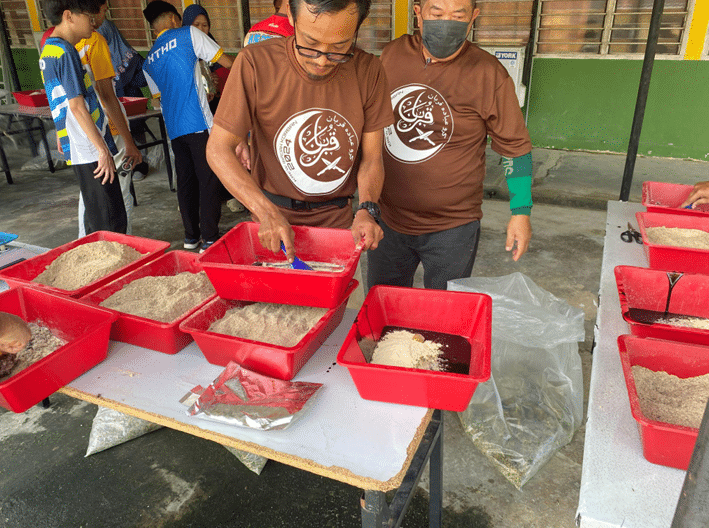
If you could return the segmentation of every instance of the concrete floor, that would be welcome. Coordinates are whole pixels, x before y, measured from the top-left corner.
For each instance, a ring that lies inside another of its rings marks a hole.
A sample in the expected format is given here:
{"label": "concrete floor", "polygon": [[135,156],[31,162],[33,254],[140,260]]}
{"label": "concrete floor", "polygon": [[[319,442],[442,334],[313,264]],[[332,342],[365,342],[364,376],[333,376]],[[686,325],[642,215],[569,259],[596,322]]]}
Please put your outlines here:
{"label": "concrete floor", "polygon": [[[29,527],[278,527],[321,526],[346,528],[360,526],[359,499],[361,490],[270,461],[258,477],[220,445],[165,428],[91,457],[83,458],[96,406],[55,394],[50,409],[35,407],[20,415],[0,411],[0,527]],[[535,150],[535,195],[548,202],[535,205],[533,213],[534,237],[528,253],[515,264],[504,250],[504,231],[510,213],[506,201],[486,200],[480,247],[473,276],[498,276],[521,270],[540,286],[586,311],[586,340],[579,348],[584,367],[585,407],[591,360],[591,348],[605,227],[605,200],[618,198],[623,160],[620,156]],[[444,443],[444,527],[502,527],[573,528],[580,484],[584,427],[518,492],[474,446],[463,432],[457,414],[446,412]],[[27,158],[27,151],[9,151],[16,184],[10,186],[0,179],[0,231],[20,233],[20,241],[52,248],[76,238],[76,211],[78,191],[72,170],[21,172],[17,170]],[[169,191],[165,172],[154,172],[135,185],[140,205],[134,211],[134,234],[172,242],[172,248],[181,247],[182,233],[175,194]],[[706,163],[639,159],[637,172],[671,171],[677,181],[693,182],[708,174]],[[410,528],[427,526],[427,481],[425,477],[403,525]],[[490,156],[486,192],[497,197],[506,195],[494,154]],[[225,231],[248,216],[229,212],[225,206],[221,227]],[[631,199],[639,200],[639,181],[634,184]],[[593,174],[606,170],[604,178],[593,178]]]}

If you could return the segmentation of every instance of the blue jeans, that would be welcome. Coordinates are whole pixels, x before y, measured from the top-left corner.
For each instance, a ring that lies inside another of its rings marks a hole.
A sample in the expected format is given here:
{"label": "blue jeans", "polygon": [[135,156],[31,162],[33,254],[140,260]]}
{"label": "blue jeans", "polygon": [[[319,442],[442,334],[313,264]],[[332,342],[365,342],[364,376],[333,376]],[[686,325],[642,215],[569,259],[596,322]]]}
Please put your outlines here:
{"label": "blue jeans", "polygon": [[478,245],[480,229],[480,222],[476,221],[443,231],[420,235],[406,235],[393,230],[381,220],[380,224],[384,232],[384,237],[376,249],[367,251],[367,282],[369,288],[379,284],[409,287],[413,286],[414,275],[419,263],[423,263],[424,273],[424,288],[446,290],[448,280],[469,277],[472,271]]}

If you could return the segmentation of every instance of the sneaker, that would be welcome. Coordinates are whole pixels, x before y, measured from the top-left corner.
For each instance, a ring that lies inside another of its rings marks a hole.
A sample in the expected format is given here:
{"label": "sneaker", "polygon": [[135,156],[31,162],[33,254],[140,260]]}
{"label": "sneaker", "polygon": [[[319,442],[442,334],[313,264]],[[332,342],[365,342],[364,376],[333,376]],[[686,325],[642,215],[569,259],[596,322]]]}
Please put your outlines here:
{"label": "sneaker", "polygon": [[205,252],[207,250],[213,245],[215,241],[206,241],[202,243],[200,251],[200,254]]}
{"label": "sneaker", "polygon": [[184,249],[192,250],[197,248],[200,244],[200,240],[199,238],[195,239],[189,239],[185,238],[184,243],[183,245]]}
{"label": "sneaker", "polygon": [[230,198],[226,203],[227,207],[233,212],[235,213],[239,213],[245,211],[245,207],[237,200],[233,198]]}
{"label": "sneaker", "polygon": [[134,181],[140,181],[145,179],[149,170],[148,164],[144,161],[134,167],[133,178]]}

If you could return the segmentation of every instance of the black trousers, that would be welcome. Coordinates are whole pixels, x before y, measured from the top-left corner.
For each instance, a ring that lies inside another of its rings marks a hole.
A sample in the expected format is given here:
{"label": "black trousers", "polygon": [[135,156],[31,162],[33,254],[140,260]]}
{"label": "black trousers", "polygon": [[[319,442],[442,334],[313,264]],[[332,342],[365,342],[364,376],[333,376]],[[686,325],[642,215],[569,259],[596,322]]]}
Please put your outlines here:
{"label": "black trousers", "polygon": [[115,177],[112,183],[101,184],[102,179],[95,179],[94,171],[98,165],[97,161],[92,163],[71,165],[78,179],[85,206],[84,223],[87,235],[96,231],[103,230],[126,234],[127,226],[127,217],[118,176]]}
{"label": "black trousers", "polygon": [[207,131],[184,135],[171,140],[175,160],[175,165],[177,184],[177,197],[185,233],[185,239],[201,239],[206,242],[218,239],[219,231],[218,226],[221,213],[220,191],[221,183],[209,166],[206,159],[206,146],[209,136]]}
{"label": "black trousers", "polygon": [[377,249],[367,251],[368,263],[368,287],[381,284],[408,287],[413,287],[414,275],[419,263],[423,263],[424,275],[424,288],[447,290],[447,281],[470,276],[476,256],[480,231],[480,222],[476,221],[443,231],[420,235],[408,235],[394,231],[381,220],[380,224],[384,232],[384,237],[379,243]]}

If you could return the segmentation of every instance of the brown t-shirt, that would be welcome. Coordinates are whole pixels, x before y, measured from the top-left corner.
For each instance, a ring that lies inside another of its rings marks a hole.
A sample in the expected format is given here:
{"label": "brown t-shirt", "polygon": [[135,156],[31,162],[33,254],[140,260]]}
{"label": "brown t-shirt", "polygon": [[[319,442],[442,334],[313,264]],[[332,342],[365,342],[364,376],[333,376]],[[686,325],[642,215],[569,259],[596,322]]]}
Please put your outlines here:
{"label": "brown t-shirt", "polygon": [[468,42],[453,61],[425,63],[420,36],[404,35],[386,46],[381,56],[389,84],[396,122],[385,129],[384,167],[385,179],[381,202],[382,216],[387,225],[402,233],[416,235],[450,229],[481,218],[487,135],[491,137],[493,150],[505,157],[517,157],[529,153],[532,147],[511,79],[505,69],[495,57]]}
{"label": "brown t-shirt", "polygon": [[[251,130],[251,160],[252,174],[263,189],[271,193],[299,200],[320,202],[353,195],[357,187],[357,172],[362,134],[382,129],[394,121],[384,70],[378,58],[357,48],[354,57],[344,64],[339,64],[326,79],[311,80],[297,62],[292,38],[272,39],[246,47],[237,55],[221,98],[213,123],[242,138]],[[329,206],[308,211],[280,210],[292,224],[347,228],[352,224],[352,207]]]}

